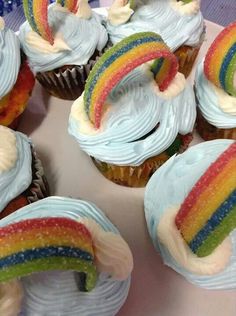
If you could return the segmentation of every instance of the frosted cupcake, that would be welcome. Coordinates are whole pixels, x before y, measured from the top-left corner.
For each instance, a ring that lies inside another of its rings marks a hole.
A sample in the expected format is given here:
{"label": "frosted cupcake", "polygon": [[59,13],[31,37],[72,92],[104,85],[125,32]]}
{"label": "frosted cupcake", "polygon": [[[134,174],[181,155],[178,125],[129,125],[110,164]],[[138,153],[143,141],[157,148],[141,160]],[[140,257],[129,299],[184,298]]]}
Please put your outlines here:
{"label": "frosted cupcake", "polygon": [[108,36],[106,31],[102,24],[102,18],[94,12],[92,12],[87,0],[71,1],[57,1],[58,3],[43,7],[42,10],[34,10],[32,5],[36,6],[36,1],[29,0],[24,2],[25,14],[28,20],[20,27],[20,38],[21,44],[25,53],[28,57],[30,66],[38,80],[49,93],[55,96],[63,99],[74,100],[81,94],[84,89],[84,84],[91,69],[107,44]]}
{"label": "frosted cupcake", "polygon": [[[0,248],[0,282],[7,281],[19,278],[23,291],[23,300],[19,307],[20,314],[27,315],[46,315],[75,316],[79,315],[98,316],[112,316],[117,314],[127,297],[130,285],[130,276],[133,266],[133,260],[131,252],[127,244],[113,225],[95,205],[84,201],[65,198],[52,197],[37,202],[23,208],[0,221],[0,233],[1,237]],[[15,302],[14,294],[11,301]],[[7,249],[4,244],[8,244]],[[12,296],[9,291],[8,296]],[[20,234],[21,238],[17,239]]]}
{"label": "frosted cupcake", "polygon": [[1,49],[0,54],[0,125],[8,126],[16,130],[22,113],[25,109],[33,88],[35,81],[34,77],[28,66],[24,56],[21,56],[20,43],[14,32],[4,26],[4,21],[0,16],[0,45]]}
{"label": "frosted cupcake", "polygon": [[[236,143],[231,140],[214,140],[191,147],[183,154],[170,158],[153,176],[147,186],[145,194],[145,213],[149,232],[156,249],[160,254],[164,263],[180,274],[193,284],[210,289],[236,289],[236,250],[235,246],[236,240],[236,222],[235,218],[236,200]],[[162,186],[156,185],[162,182]]]}
{"label": "frosted cupcake", "polygon": [[36,154],[32,143],[28,137],[21,133],[12,131],[12,130],[6,127],[0,126],[0,219],[15,211],[21,207],[48,196],[49,194],[49,190],[48,186],[41,163]]}
{"label": "frosted cupcake", "polygon": [[[73,103],[69,121],[69,133],[74,136],[83,150],[92,157],[95,164],[104,176],[116,183],[133,187],[143,187],[156,169],[172,155],[185,149],[191,140],[191,133],[194,125],[196,114],[195,98],[192,89],[182,74],[177,73],[178,65],[176,58],[164,43],[160,36],[151,32],[145,32],[132,35],[114,46],[103,55],[90,74],[86,86],[84,95]],[[136,70],[132,69],[152,59],[156,59],[153,64],[146,64]]]}
{"label": "frosted cupcake", "polygon": [[200,1],[198,0],[181,1],[173,0],[141,0],[137,1],[115,0],[108,12],[108,16],[107,29],[113,44],[128,36],[137,32],[150,31],[160,34],[166,43],[175,54],[179,61],[179,71],[181,72],[187,77],[190,73],[204,38],[205,29],[203,17],[200,11]]}
{"label": "frosted cupcake", "polygon": [[236,84],[235,80],[236,68],[236,21],[223,30],[216,38],[212,44],[203,62],[198,65],[195,80],[195,89],[198,106],[197,129],[199,133],[204,140],[209,140],[223,138],[233,139],[236,140]]}

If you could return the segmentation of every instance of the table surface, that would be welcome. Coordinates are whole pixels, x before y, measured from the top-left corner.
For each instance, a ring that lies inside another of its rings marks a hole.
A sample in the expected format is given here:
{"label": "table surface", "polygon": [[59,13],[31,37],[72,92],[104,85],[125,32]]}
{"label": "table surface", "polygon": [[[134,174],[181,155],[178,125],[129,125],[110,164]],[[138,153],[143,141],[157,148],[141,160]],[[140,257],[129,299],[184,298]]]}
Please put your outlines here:
{"label": "table surface", "polygon": [[[123,316],[190,316],[236,316],[236,291],[208,291],[192,285],[174,271],[163,265],[160,257],[153,247],[146,228],[143,206],[144,189],[135,189],[118,186],[107,180],[99,173],[88,156],[81,151],[77,143],[67,132],[69,114],[72,102],[60,100],[50,96],[37,84],[29,105],[25,112],[19,129],[31,137],[42,160],[50,185],[52,194],[62,196],[85,199],[93,202],[103,210],[120,231],[129,244],[134,256],[134,268],[131,287],[128,299],[118,315]],[[202,47],[199,58],[201,58],[209,45],[221,28],[221,27],[207,21],[207,40]]]}

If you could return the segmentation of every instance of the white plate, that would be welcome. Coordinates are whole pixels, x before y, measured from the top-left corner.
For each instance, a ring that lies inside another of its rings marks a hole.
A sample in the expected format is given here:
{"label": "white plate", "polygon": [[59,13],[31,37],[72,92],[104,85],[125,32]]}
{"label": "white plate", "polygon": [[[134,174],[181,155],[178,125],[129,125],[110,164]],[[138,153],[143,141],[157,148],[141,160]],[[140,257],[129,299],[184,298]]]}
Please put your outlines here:
{"label": "white plate", "polygon": [[[82,152],[76,142],[67,132],[68,118],[72,102],[60,100],[50,96],[37,84],[28,108],[25,113],[19,129],[31,137],[43,162],[50,185],[52,194],[77,198],[79,197],[96,203],[108,216],[117,227],[130,246],[134,255],[135,266],[132,278],[132,283],[129,296],[119,315],[126,316],[211,316],[236,316],[236,292],[210,291],[201,289],[190,284],[182,277],[162,264],[162,260],[155,251],[147,232],[143,209],[143,201],[144,189],[130,189],[116,185],[105,179],[97,170],[88,156]],[[199,58],[203,57],[209,44],[222,28],[217,25],[207,21],[207,40],[202,47]],[[104,8],[98,11],[104,13]]]}

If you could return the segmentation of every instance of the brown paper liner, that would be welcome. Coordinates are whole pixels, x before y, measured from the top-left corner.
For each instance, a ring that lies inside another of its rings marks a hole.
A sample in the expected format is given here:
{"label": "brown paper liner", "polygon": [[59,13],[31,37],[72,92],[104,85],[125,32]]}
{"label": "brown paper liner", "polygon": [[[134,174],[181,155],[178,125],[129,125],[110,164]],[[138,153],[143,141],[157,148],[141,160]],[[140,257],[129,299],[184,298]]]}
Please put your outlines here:
{"label": "brown paper liner", "polygon": [[192,140],[192,133],[184,136],[178,135],[174,143],[164,152],[154,157],[148,159],[139,166],[118,166],[101,161],[92,157],[92,159],[95,165],[106,178],[112,181],[117,184],[130,187],[145,187],[148,181],[155,171],[163,164],[173,155],[176,153],[180,153],[187,149],[188,145]]}
{"label": "brown paper liner", "polygon": [[202,44],[202,42],[199,46],[193,47],[192,47],[185,45],[182,46],[174,52],[175,55],[178,59],[179,65],[179,69],[178,71],[183,74],[187,78],[190,74],[192,70],[194,63],[197,57]]}
{"label": "brown paper liner", "polygon": [[231,139],[236,140],[236,126],[235,128],[225,129],[221,129],[214,126],[209,123],[203,116],[200,110],[198,108],[197,113],[197,119],[196,123],[197,123],[196,127],[199,134],[204,140],[209,141],[207,140],[222,139]]}
{"label": "brown paper liner", "polygon": [[0,219],[1,219],[14,212],[20,208],[34,202],[49,196],[50,193],[48,183],[44,175],[43,167],[42,166],[41,162],[38,158],[33,148],[32,149],[32,181],[29,187],[22,193],[10,202],[8,204],[2,211],[0,214]]}
{"label": "brown paper liner", "polygon": [[96,62],[104,52],[95,51],[94,55],[91,58],[88,63],[88,64],[80,66],[72,65],[67,65],[56,69],[52,71],[42,72],[36,73],[36,78],[45,89],[50,94],[58,98],[68,100],[75,100],[81,95],[84,90],[85,83],[90,72]]}

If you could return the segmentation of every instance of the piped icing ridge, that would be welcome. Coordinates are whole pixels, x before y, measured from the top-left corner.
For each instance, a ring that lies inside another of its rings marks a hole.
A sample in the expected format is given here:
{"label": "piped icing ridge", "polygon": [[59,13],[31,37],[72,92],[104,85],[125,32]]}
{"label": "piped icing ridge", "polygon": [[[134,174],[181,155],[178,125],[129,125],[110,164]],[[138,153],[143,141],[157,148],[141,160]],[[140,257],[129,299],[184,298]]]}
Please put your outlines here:
{"label": "piped icing ridge", "polygon": [[207,121],[211,124],[219,128],[232,128],[236,127],[236,98],[229,95],[221,89],[216,87],[209,81],[207,79],[204,73],[203,66],[203,62],[198,64],[196,73],[195,78],[195,90],[198,101],[198,106],[202,114]]}
{"label": "piped icing ridge", "polygon": [[26,22],[21,26],[19,36],[23,49],[29,60],[30,67],[35,73],[53,70],[64,65],[85,65],[94,53],[97,48],[100,52],[104,48],[108,40],[108,35],[102,23],[102,17],[101,17],[93,11],[91,18],[87,19],[81,18],[70,12],[62,8],[60,9],[58,4],[53,4],[48,7],[48,17],[49,25],[51,26],[54,38],[54,45],[52,45],[33,32],[28,22]]}
{"label": "piped icing ridge", "polygon": [[[17,80],[18,75],[21,63],[20,50],[20,42],[17,36],[9,29],[5,27],[3,22],[0,31],[0,74],[1,72],[0,81],[0,99],[2,98],[10,92],[14,85]],[[2,17],[0,21],[3,21]],[[1,107],[0,110],[1,113]]]}
{"label": "piped icing ridge", "polygon": [[[181,274],[193,283],[209,289],[231,289],[236,287],[236,266],[235,262],[236,254],[236,236],[234,231],[211,254],[204,257],[197,257],[190,249],[178,230],[175,223],[175,217],[179,210],[181,205],[195,184],[211,165],[220,157],[223,152],[228,150],[231,146],[235,147],[235,142],[228,140],[217,140],[206,142],[190,148],[187,152],[181,155],[170,158],[167,163],[156,172],[148,184],[145,196],[145,212],[149,231],[157,250],[161,252],[162,257],[165,263]],[[168,225],[171,233],[169,240],[163,233],[166,229],[165,225]],[[236,184],[236,175],[233,171],[235,168],[230,171],[233,175],[233,183]],[[163,183],[162,187],[154,185],[158,182]],[[181,241],[181,247],[173,244]],[[179,253],[173,251],[178,247]],[[172,214],[168,211],[172,208]]]}
{"label": "piped icing ridge", "polygon": [[[94,315],[101,315],[101,310],[98,306],[102,306],[102,312],[106,315],[115,315],[125,300],[128,292],[130,281],[129,275],[132,269],[132,260],[129,259],[130,264],[122,278],[125,281],[116,281],[107,274],[103,272],[99,274],[96,286],[91,293],[79,292],[79,275],[75,272],[70,271],[66,272],[58,271],[36,274],[22,279],[25,295],[22,310],[23,313],[34,313],[39,310],[43,312],[42,308],[46,308],[48,313],[60,313],[60,315],[76,315],[80,312],[87,311]],[[96,245],[91,247],[87,241],[97,239],[94,235],[94,229],[90,230],[92,226],[95,227],[95,234],[101,235],[97,229],[96,225],[100,225],[102,230],[108,233],[109,240],[111,232],[118,234],[117,230],[93,204],[87,202],[63,198],[51,197],[32,204],[25,207],[5,218],[0,222],[1,230],[8,229],[7,225],[11,226],[25,224],[30,231],[41,225],[47,218],[47,231],[51,227],[59,232],[65,229],[60,225],[54,225],[58,221],[65,223],[66,227],[74,227],[78,225],[83,227],[83,242],[79,244],[80,249],[87,252],[88,250],[92,255],[93,249],[96,253]],[[78,237],[74,238],[70,232],[56,239],[59,244],[63,238],[71,238],[70,242],[75,242]],[[123,262],[132,256],[126,244],[122,253],[124,257]],[[45,230],[45,238],[50,238],[55,237],[54,232],[47,234]],[[60,303],[55,304],[54,295],[60,298]],[[114,250],[112,249],[120,246],[116,243],[113,247],[109,246],[110,253]],[[44,242],[44,238],[39,238],[38,244]],[[37,233],[44,234],[44,228]],[[35,223],[32,225],[27,226],[27,223]],[[47,301],[47,306],[41,303]],[[58,287],[59,282],[63,286]],[[79,221],[85,219],[84,223]],[[92,224],[88,219],[92,219]],[[49,287],[52,291],[47,291]],[[95,226],[93,221],[97,222]],[[27,241],[26,238],[22,243]],[[86,256],[86,260],[90,259]],[[75,302],[72,304],[68,303]]]}
{"label": "piped icing ridge", "polygon": [[[13,199],[26,190],[29,186],[32,180],[32,173],[31,164],[32,160],[31,145],[31,141],[24,134],[17,132],[11,130],[6,127],[0,126],[0,138],[4,136],[4,140],[0,141],[0,166],[2,166],[2,169],[0,173],[0,190],[1,194],[0,205],[0,211],[2,211],[7,204]],[[3,143],[1,147],[2,141]]]}
{"label": "piped icing ridge", "polygon": [[[128,22],[120,25],[113,25],[108,20],[107,29],[112,42],[116,43],[125,37],[137,32],[150,31],[160,34],[169,47],[174,51],[182,45],[197,46],[201,40],[201,36],[204,31],[204,21],[200,11],[192,10],[190,15],[183,12],[183,9],[177,7],[177,5],[173,6],[173,0],[163,0],[159,1],[153,0],[147,1],[138,1],[138,5]],[[183,8],[189,5],[191,4],[185,4]],[[173,29],[175,33],[173,37]]]}

